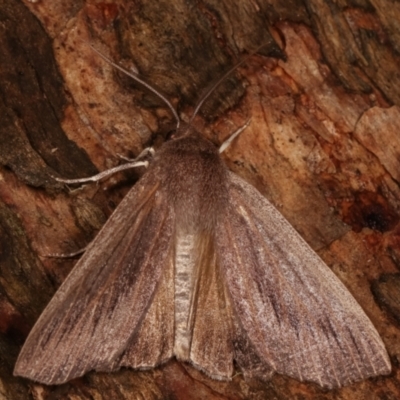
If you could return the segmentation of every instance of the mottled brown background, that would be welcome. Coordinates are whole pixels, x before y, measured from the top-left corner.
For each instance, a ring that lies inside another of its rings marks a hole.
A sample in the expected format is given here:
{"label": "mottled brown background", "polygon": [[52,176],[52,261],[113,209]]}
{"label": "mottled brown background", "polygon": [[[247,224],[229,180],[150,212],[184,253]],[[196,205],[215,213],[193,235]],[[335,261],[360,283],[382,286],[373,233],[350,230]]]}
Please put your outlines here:
{"label": "mottled brown background", "polygon": [[[205,0],[34,1],[0,0],[0,399],[349,399],[399,399],[400,309],[400,27],[400,2],[385,0]],[[271,382],[245,381],[239,373],[231,382],[215,382],[189,366],[173,361],[155,370],[138,372],[126,370],[110,375],[93,373],[59,387],[47,387],[11,376],[18,351],[35,321],[76,260],[47,258],[40,256],[74,251],[86,246],[143,170],[117,175],[103,183],[69,191],[53,181],[51,175],[80,178],[119,164],[118,154],[133,156],[149,145],[160,146],[174,122],[162,102],[108,65],[87,46],[85,40],[127,68],[135,68],[170,97],[183,115],[189,115],[203,88],[240,57],[265,43],[263,51],[254,57],[220,88],[196,123],[216,145],[251,118],[250,126],[223,155],[228,167],[258,188],[286,217],[337,274],[369,315],[385,342],[393,364],[393,373],[330,392],[277,375]]]}

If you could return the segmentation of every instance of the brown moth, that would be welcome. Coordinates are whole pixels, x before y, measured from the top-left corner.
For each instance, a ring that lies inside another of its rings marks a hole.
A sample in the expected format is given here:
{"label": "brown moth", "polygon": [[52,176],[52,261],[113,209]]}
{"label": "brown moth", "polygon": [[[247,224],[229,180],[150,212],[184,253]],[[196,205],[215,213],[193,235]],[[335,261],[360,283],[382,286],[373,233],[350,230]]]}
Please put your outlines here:
{"label": "brown moth", "polygon": [[[56,293],[33,328],[19,355],[14,374],[47,384],[60,384],[91,371],[115,371],[123,367],[146,369],[156,367],[174,357],[190,363],[214,379],[227,380],[232,378],[235,362],[245,376],[267,380],[276,372],[303,381],[310,381],[330,389],[392,371],[389,358],[381,338],[364,312],[342,283],[277,210],[252,186],[226,168],[213,144],[206,140],[189,124],[180,128],[177,138],[166,143],[156,154],[147,171],[122,201]],[[195,114],[212,91],[211,89],[200,101]],[[178,120],[177,114],[172,105],[162,96]],[[135,74],[124,72],[145,84]]]}

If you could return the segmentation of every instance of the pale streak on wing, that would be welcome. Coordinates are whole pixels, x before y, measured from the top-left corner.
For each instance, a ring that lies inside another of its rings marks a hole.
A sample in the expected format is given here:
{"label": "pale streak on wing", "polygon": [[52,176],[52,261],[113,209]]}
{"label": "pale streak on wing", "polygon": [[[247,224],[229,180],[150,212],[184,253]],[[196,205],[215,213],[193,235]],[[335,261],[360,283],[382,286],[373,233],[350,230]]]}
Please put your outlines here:
{"label": "pale streak on wing", "polygon": [[[164,270],[168,269],[174,232],[174,215],[163,193],[158,190],[159,184],[155,173],[148,173],[130,191],[115,211],[51,300],[32,330],[18,358],[14,373],[47,384],[59,384],[84,374],[90,370],[111,370],[119,368],[123,356],[144,318],[145,314],[151,307],[151,301],[160,297],[155,291]],[[171,353],[171,349],[158,350],[158,356],[162,357]]]}
{"label": "pale streak on wing", "polygon": [[245,333],[261,360],[277,372],[302,380],[313,381],[323,386],[332,388],[377,375],[389,373],[391,368],[386,350],[379,335],[362,309],[341,282],[275,208],[253,187],[231,173],[230,178],[230,204],[224,218],[217,228],[217,247],[224,278],[232,299],[233,308]]}
{"label": "pale streak on wing", "polygon": [[175,326],[174,355],[181,360],[189,360],[190,345],[192,332],[191,311],[191,305],[193,301],[193,296],[195,280],[194,278],[196,266],[198,260],[196,242],[196,234],[187,232],[183,233],[178,230],[176,237],[175,272],[174,280],[175,294]]}
{"label": "pale streak on wing", "polygon": [[233,369],[232,326],[231,306],[217,266],[214,242],[214,232],[190,230],[178,228],[176,238],[175,273],[175,337],[174,354],[178,360],[188,361],[208,375],[216,379],[230,379]]}

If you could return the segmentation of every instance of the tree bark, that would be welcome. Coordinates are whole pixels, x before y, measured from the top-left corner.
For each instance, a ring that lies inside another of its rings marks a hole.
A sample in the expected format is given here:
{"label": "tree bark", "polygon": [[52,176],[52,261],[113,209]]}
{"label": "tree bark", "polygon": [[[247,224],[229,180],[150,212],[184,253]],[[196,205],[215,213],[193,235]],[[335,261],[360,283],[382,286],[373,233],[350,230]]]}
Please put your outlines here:
{"label": "tree bark", "polygon": [[[400,5],[387,0],[244,0],[233,3],[228,0],[185,1],[181,0],[92,2],[82,1],[0,0],[0,175],[0,399],[168,399],[261,399],[357,399],[400,398],[398,363],[400,336],[400,239],[400,110],[399,35]],[[217,145],[250,119],[250,125],[222,155],[228,167],[259,189],[279,210],[336,273],[370,317],[386,345],[393,363],[392,375],[371,379],[339,390],[329,391],[277,375],[268,383],[236,377],[230,382],[214,381],[190,366],[173,360],[156,369],[145,371],[123,370],[110,374],[92,372],[65,385],[49,387],[11,376],[15,361],[28,332],[76,260],[45,257],[50,254],[70,253],[86,246],[143,171],[137,170],[115,175],[106,181],[69,192],[52,177],[81,178],[120,164],[119,154],[133,158],[148,146],[160,147],[175,121],[163,102],[106,63],[87,45],[91,45],[125,67],[136,70],[176,104],[181,115],[189,115],[204,89],[234,63],[263,44],[265,45],[217,89],[196,120],[197,127]]]}

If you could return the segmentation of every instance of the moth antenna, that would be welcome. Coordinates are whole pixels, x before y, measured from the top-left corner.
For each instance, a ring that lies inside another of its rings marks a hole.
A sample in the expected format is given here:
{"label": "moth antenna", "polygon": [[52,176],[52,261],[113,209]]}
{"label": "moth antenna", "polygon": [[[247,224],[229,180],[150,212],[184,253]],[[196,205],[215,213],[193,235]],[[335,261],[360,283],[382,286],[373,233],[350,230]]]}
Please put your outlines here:
{"label": "moth antenna", "polygon": [[192,122],[205,102],[217,87],[231,74],[241,65],[248,61],[248,59],[258,52],[261,48],[265,46],[265,44],[264,44],[260,46],[255,50],[238,62],[232,67],[213,84],[204,94],[200,99],[189,121],[188,125],[191,125]]}
{"label": "moth antenna", "polygon": [[181,121],[174,107],[168,99],[164,95],[141,78],[136,74],[127,70],[114,62],[94,47],[89,43],[86,44],[91,47],[91,49],[95,52],[108,63],[115,68],[119,70],[136,81],[149,90],[161,99],[168,106],[177,122],[176,130],[178,130]]}

